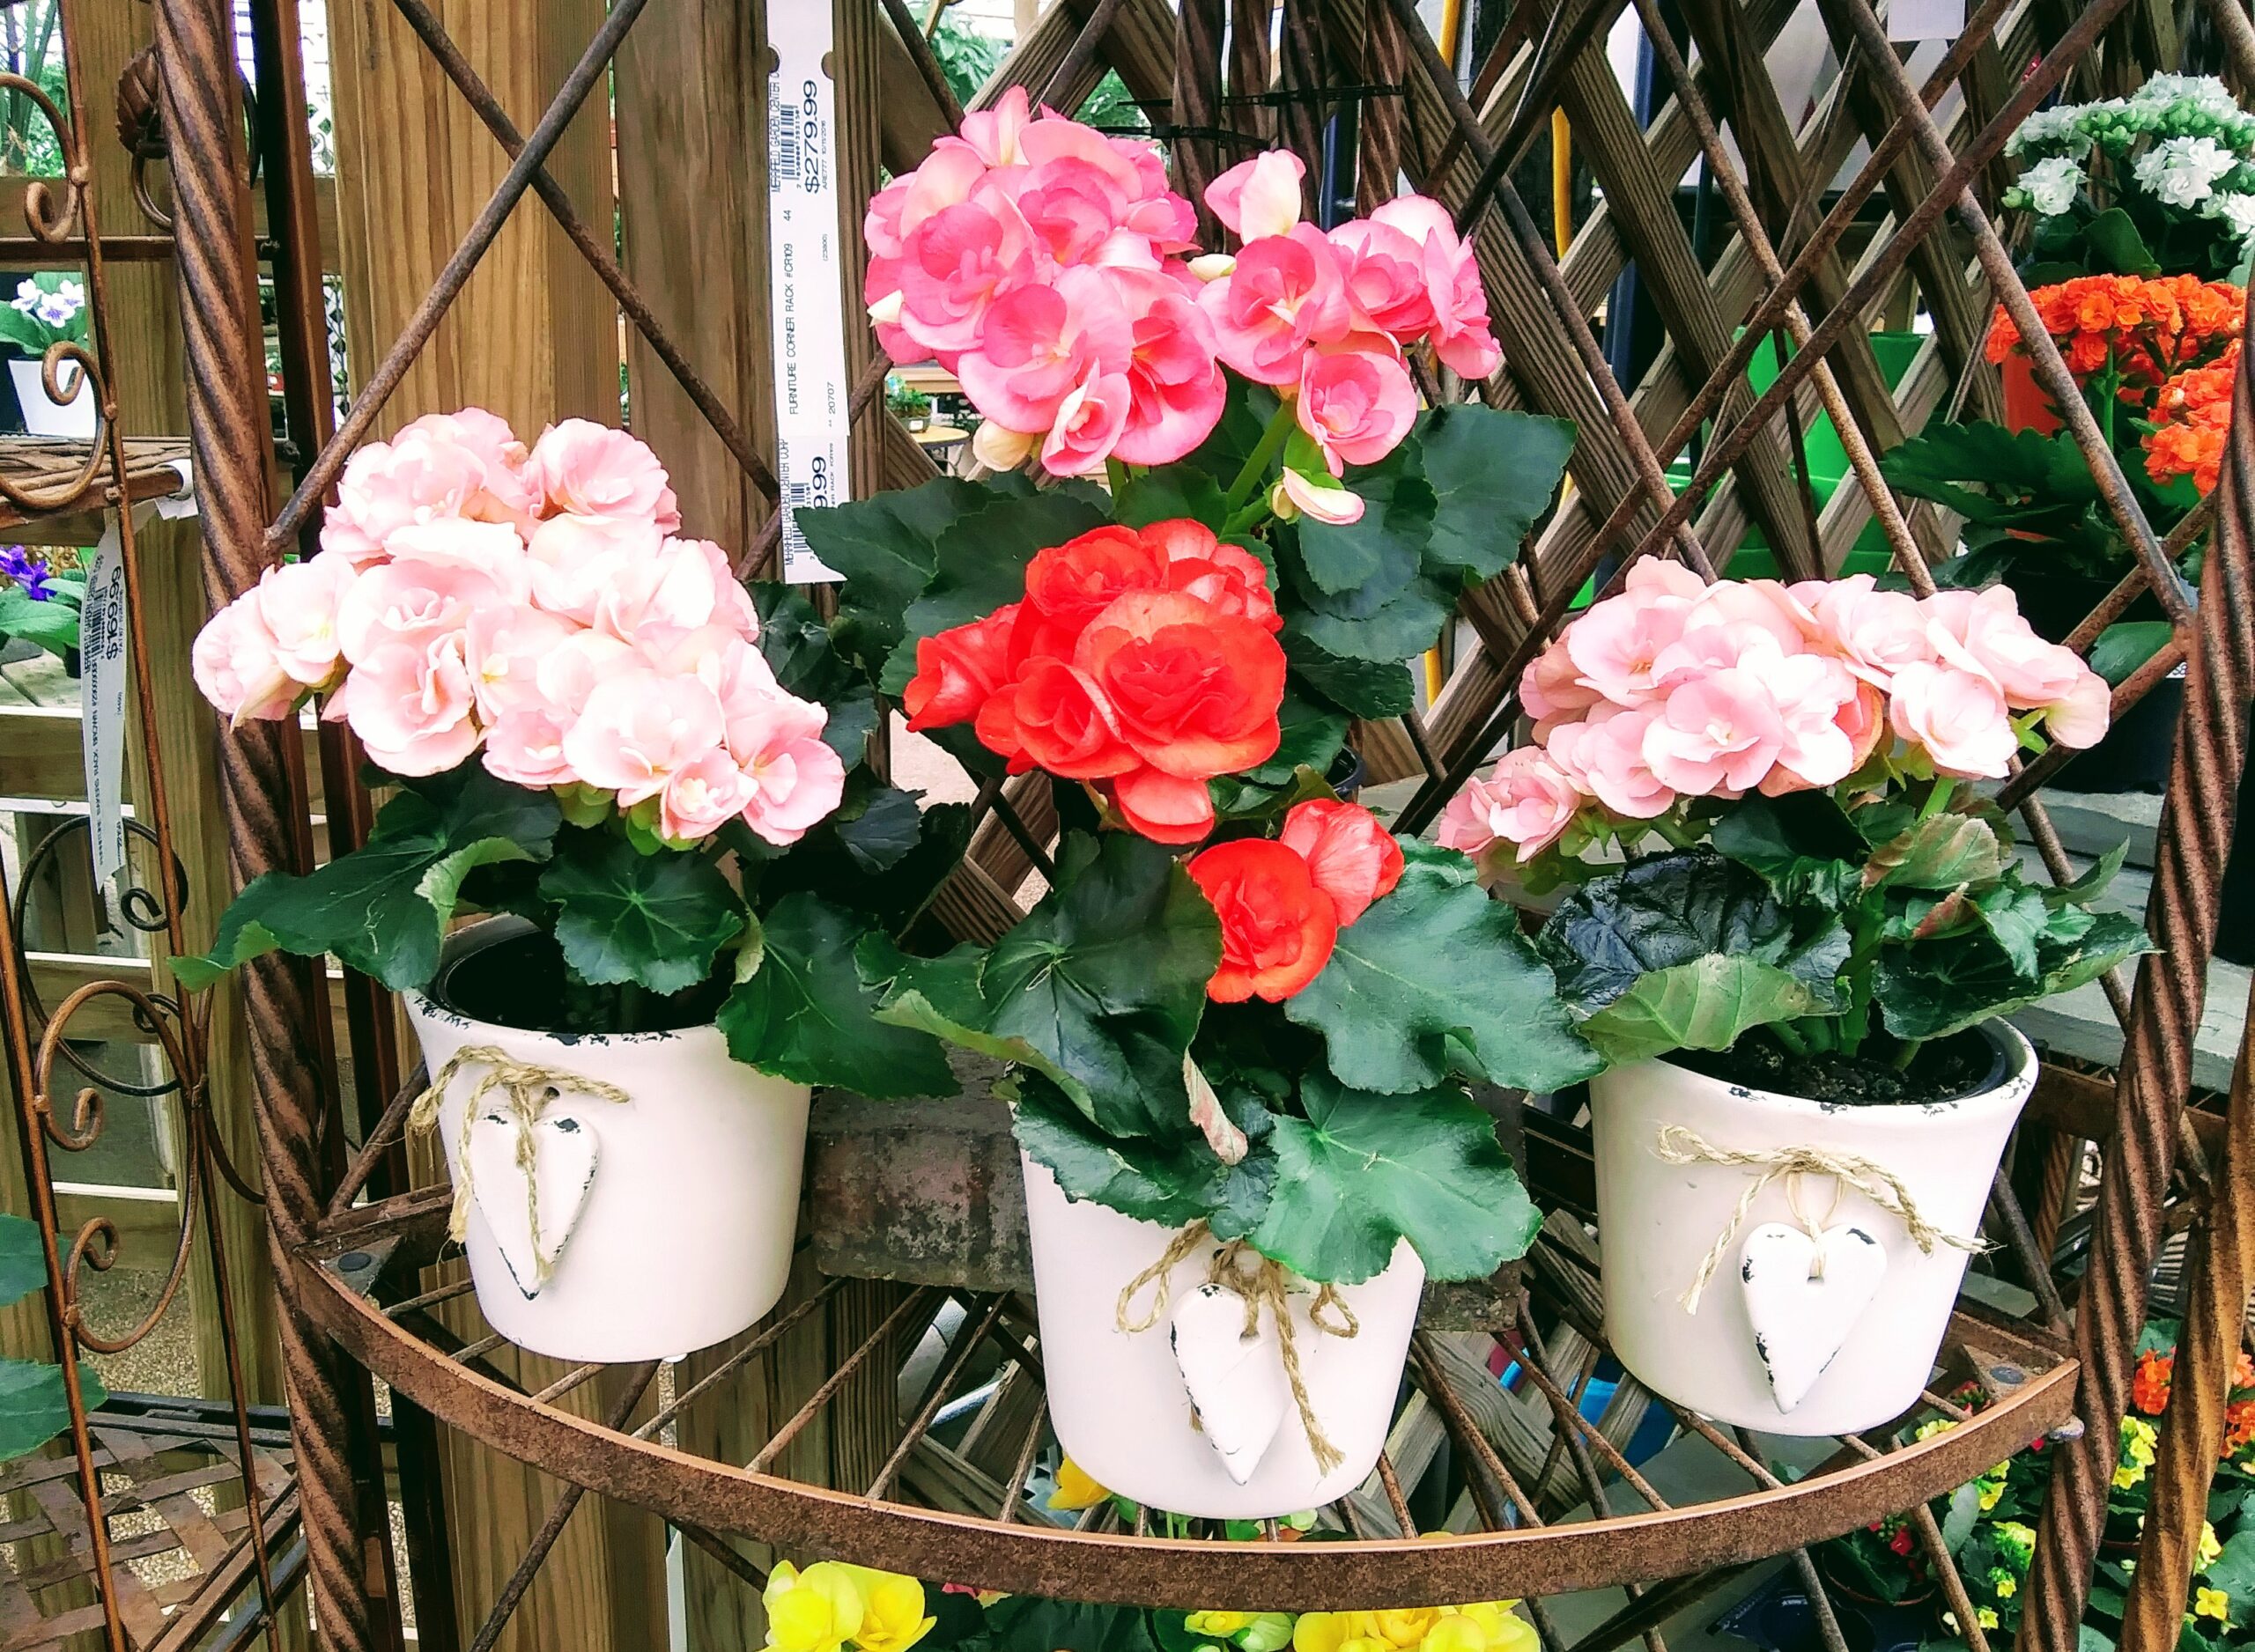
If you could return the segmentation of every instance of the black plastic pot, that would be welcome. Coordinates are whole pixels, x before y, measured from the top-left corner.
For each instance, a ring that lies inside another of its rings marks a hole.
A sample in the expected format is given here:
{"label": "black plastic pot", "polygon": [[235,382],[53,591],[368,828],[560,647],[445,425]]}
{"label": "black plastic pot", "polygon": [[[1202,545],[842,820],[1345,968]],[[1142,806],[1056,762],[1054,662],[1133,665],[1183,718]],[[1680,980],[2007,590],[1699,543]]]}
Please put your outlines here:
{"label": "black plastic pot", "polygon": [[2235,818],[2235,830],[2220,897],[2220,919],[2214,952],[2216,957],[2237,964],[2255,964],[2255,766],[2243,771]]}
{"label": "black plastic pot", "polygon": [[2066,763],[2052,783],[2060,790],[2094,793],[2161,793],[2165,789],[2184,695],[2184,677],[2174,675],[2160,682],[2111,727],[2099,743]]}

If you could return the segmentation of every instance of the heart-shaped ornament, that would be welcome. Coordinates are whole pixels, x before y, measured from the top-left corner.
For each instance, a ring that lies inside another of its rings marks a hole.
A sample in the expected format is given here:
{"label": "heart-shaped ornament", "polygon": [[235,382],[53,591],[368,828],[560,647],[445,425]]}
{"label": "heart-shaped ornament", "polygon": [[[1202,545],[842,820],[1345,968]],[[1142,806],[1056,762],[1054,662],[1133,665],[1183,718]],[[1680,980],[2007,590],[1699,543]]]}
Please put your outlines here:
{"label": "heart-shaped ornament", "polygon": [[1860,1227],[1846,1224],[1824,1228],[1820,1240],[1799,1227],[1771,1222],[1750,1230],[1741,1250],[1739,1272],[1750,1327],[1780,1412],[1790,1413],[1800,1404],[1833,1360],[1883,1281],[1889,1260],[1878,1238]]}
{"label": "heart-shaped ornament", "polygon": [[[467,1150],[474,1199],[521,1293],[529,1301],[539,1294],[583,1212],[596,1169],[599,1143],[585,1120],[566,1114],[544,1115],[534,1124],[533,1186],[517,1157],[518,1123],[512,1113],[499,1108],[484,1111],[470,1126]],[[533,1204],[528,1191],[537,1195],[538,1232],[536,1246],[533,1228]]]}
{"label": "heart-shaped ornament", "polygon": [[1246,1336],[1246,1300],[1216,1283],[1199,1286],[1178,1302],[1171,1317],[1170,1338],[1182,1378],[1205,1437],[1220,1457],[1226,1472],[1239,1486],[1248,1483],[1281,1427],[1290,1402],[1277,1331],[1267,1313],[1261,1315],[1253,1335]]}

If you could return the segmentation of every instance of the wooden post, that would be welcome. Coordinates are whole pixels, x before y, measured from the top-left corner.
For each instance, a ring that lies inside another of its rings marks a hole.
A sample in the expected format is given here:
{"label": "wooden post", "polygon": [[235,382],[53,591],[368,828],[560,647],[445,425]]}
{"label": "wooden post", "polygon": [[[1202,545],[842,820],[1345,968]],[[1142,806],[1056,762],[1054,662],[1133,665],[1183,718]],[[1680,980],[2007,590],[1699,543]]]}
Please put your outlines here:
{"label": "wooden post", "polygon": [[[387,0],[346,0],[329,8],[339,178],[340,256],[351,381],[362,382],[395,339],[508,165],[506,156]],[[549,423],[575,415],[612,424],[620,418],[618,321],[611,298],[537,202],[529,197],[507,224],[386,408],[387,432],[420,414],[477,404],[505,417],[529,442]],[[662,1524],[646,1512],[594,1498],[577,1513],[497,1645],[504,1651],[636,1652],[667,1642]],[[559,1490],[561,1484],[455,1435],[442,1448],[454,1583],[463,1640],[477,1627]],[[440,19],[521,129],[529,131],[605,13],[601,0],[495,0],[495,4],[440,5]],[[573,123],[548,166],[588,218],[607,222],[613,200],[607,113],[598,99]],[[617,1396],[608,1378],[586,1384],[562,1401],[586,1416],[603,1412]],[[555,1380],[564,1366],[521,1355],[499,1361],[529,1387]],[[440,1176],[435,1152],[418,1150],[413,1169],[418,1182]],[[684,468],[684,484],[708,485],[706,466]]]}

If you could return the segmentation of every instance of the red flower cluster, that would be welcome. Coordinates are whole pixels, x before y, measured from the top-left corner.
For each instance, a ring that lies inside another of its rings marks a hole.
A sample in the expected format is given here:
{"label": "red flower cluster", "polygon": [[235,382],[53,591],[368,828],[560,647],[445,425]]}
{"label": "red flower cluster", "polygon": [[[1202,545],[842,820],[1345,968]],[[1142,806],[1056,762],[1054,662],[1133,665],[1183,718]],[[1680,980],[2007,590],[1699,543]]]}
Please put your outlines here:
{"label": "red flower cluster", "polygon": [[1405,863],[1400,845],[1369,811],[1356,804],[1325,799],[1299,804],[1287,815],[1280,841],[1248,837],[1219,844],[1192,858],[1187,868],[1216,911],[1223,930],[1223,958],[1208,987],[1210,999],[1237,1003],[1254,996],[1276,1003],[1306,986],[1330,960],[1339,933],[1399,883]]}
{"label": "red flower cluster", "polygon": [[1176,519],[1135,530],[1110,524],[1037,555],[1027,566],[1024,600],[917,643],[917,671],[903,694],[911,731],[972,722],[979,741],[1020,773],[1034,769],[1099,785],[1130,828],[1160,843],[1194,844],[1214,825],[1208,779],[1261,765],[1276,752],[1286,661],[1275,634],[1282,625],[1261,562],[1194,520]]}
{"label": "red flower cluster", "polygon": [[[2104,367],[2110,354],[2126,380],[2124,399],[2140,402],[2177,367],[2204,360],[2241,330],[2245,303],[2244,290],[2222,282],[2205,283],[2188,274],[2151,279],[2127,276],[2086,276],[2037,289],[2030,295],[2046,329],[2055,340],[2079,381]],[[2000,364],[2014,350],[2024,348],[2019,329],[2007,313],[2000,306],[1986,343],[1987,359]]]}
{"label": "red flower cluster", "polygon": [[2203,498],[2216,487],[2230,421],[2233,391],[2241,360],[2241,345],[2236,339],[2214,364],[2182,370],[2166,381],[2154,404],[2155,429],[2142,439],[2148,476],[2158,484],[2166,484],[2178,476],[2190,476]]}

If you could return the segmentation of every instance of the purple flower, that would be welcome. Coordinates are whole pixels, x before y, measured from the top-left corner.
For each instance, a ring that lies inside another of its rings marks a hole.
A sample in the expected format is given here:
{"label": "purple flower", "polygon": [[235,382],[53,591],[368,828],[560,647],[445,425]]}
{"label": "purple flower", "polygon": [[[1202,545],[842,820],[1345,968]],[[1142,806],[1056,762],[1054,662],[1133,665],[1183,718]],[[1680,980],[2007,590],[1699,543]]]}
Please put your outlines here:
{"label": "purple flower", "polygon": [[35,601],[47,601],[53,594],[48,584],[49,573],[44,564],[33,556],[25,545],[18,544],[0,549],[0,574],[21,588],[29,599]]}

